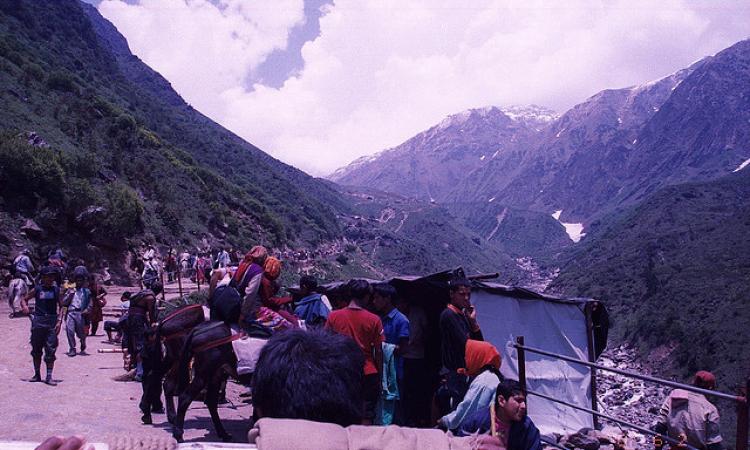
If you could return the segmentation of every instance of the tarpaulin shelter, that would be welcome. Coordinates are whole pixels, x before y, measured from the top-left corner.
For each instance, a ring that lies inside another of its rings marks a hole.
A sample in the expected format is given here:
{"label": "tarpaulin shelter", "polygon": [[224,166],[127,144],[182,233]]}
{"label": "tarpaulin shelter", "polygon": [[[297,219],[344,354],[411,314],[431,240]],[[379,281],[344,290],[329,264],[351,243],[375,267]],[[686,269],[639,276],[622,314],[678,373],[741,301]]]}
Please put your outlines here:
{"label": "tarpaulin shelter", "polygon": [[[538,293],[527,289],[479,280],[472,280],[472,300],[485,340],[496,346],[502,356],[501,372],[507,377],[518,379],[519,372],[517,353],[513,346],[517,336],[525,336],[525,345],[574,358],[593,361],[599,356],[606,346],[608,327],[608,317],[604,305],[592,299],[582,298],[567,299]],[[426,362],[434,375],[431,381],[436,387],[441,364],[440,347],[439,316],[449,300],[448,282],[461,268],[425,276],[394,277],[386,281],[396,288],[399,295],[409,303],[423,308],[428,318],[428,329],[426,335]],[[592,403],[591,375],[589,369],[583,366],[526,352],[526,382],[529,390],[589,408]],[[528,396],[529,414],[543,434],[569,432],[593,425],[592,415],[534,396]],[[331,297],[346,295],[342,290],[343,283],[332,283],[321,288]]]}

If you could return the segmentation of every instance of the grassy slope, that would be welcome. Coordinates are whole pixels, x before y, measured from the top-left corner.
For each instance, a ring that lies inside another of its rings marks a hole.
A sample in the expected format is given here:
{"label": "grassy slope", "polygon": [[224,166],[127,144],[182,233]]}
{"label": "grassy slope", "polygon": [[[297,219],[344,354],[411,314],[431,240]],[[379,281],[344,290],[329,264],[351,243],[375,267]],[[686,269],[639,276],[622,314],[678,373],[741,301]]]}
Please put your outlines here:
{"label": "grassy slope", "polygon": [[[141,230],[170,243],[193,241],[205,235],[218,235],[231,244],[246,246],[248,242],[315,242],[340,235],[332,206],[344,208],[331,187],[271,158],[209,120],[183,102],[160,76],[143,65],[135,57],[118,54],[109,42],[101,39],[77,0],[4,2],[0,11],[0,96],[5,106],[0,112],[0,129],[13,131],[4,135],[6,144],[14,148],[22,143],[7,141],[19,130],[35,130],[60,155],[64,178],[60,189],[65,191],[64,202],[48,201],[23,203],[37,210],[47,205],[57,224],[63,218],[70,218],[91,204],[103,204],[107,184],[97,172],[101,169],[112,171],[122,183],[137,193],[144,206]],[[81,196],[69,191],[72,184],[90,193],[89,198],[72,205],[67,201]]]}
{"label": "grassy slope", "polygon": [[[717,375],[720,390],[734,391],[750,373],[750,360],[746,357],[750,344],[750,314],[747,292],[750,273],[750,173],[747,169],[714,181],[671,186],[654,194],[640,205],[621,213],[582,246],[564,267],[551,288],[568,294],[596,297],[606,302],[613,318],[614,340],[627,340],[639,344],[650,363],[663,368],[664,372],[686,380],[695,370],[708,369]],[[722,405],[727,430],[731,428],[732,409]]]}

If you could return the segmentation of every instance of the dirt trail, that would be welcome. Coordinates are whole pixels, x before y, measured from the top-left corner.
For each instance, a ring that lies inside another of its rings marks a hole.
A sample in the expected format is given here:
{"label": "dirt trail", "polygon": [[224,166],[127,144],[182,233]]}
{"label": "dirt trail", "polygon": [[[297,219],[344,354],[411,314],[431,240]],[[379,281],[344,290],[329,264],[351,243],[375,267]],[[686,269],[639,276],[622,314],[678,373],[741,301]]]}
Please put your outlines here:
{"label": "dirt trail", "polygon": [[[138,403],[141,395],[141,383],[113,381],[113,377],[124,374],[121,354],[99,354],[97,349],[115,347],[106,343],[106,335],[101,328],[96,336],[87,338],[87,350],[91,356],[67,357],[68,345],[64,330],[60,332],[54,376],[58,383],[55,387],[26,381],[33,373],[29,342],[30,322],[26,317],[10,319],[4,289],[0,295],[0,340],[2,346],[0,360],[0,440],[40,441],[51,435],[84,434],[92,441],[101,441],[111,435],[129,435],[163,437],[171,436],[171,429],[164,414],[154,415],[154,426],[141,425]],[[253,408],[241,402],[239,396],[245,389],[241,386],[230,382],[227,387],[228,404],[220,407],[219,412],[225,426],[237,442],[246,442],[246,434]],[[188,412],[185,423],[185,441],[219,441],[211,424],[208,410],[202,402],[194,402]],[[119,296],[125,290],[137,291],[137,288],[109,287],[107,312],[119,305]],[[176,297],[177,283],[167,285],[167,299]],[[195,287],[189,284],[183,286],[186,292]]]}

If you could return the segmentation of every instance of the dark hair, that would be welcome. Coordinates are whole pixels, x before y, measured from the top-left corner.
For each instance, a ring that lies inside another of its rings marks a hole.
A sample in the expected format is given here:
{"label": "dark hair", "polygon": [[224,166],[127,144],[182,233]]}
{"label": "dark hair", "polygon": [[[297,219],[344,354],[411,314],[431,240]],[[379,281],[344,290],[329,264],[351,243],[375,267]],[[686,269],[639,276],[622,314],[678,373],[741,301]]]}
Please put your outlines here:
{"label": "dark hair", "polygon": [[506,378],[501,380],[496,389],[495,402],[501,395],[506,401],[509,397],[520,394],[525,394],[519,382],[515,380]]}
{"label": "dark hair", "polygon": [[274,335],[263,348],[258,359],[253,381],[253,405],[263,417],[298,419],[326,422],[347,426],[361,423],[363,411],[362,387],[364,356],[355,342],[349,337],[322,331],[289,330]]}
{"label": "dark hair", "polygon": [[121,296],[121,300],[126,301],[126,300],[130,300],[132,296],[132,292],[128,291],[124,291]]}
{"label": "dark hair", "polygon": [[397,291],[393,286],[388,283],[378,283],[373,285],[373,292],[383,297],[386,297],[394,301],[397,296]]}
{"label": "dark hair", "polygon": [[471,287],[471,283],[467,278],[463,277],[456,277],[448,281],[448,286],[450,291],[456,291],[458,288],[463,287]]}
{"label": "dark hair", "polygon": [[345,287],[350,297],[361,300],[366,298],[370,293],[370,286],[368,282],[364,280],[360,279],[352,279],[347,283]]}
{"label": "dark hair", "polygon": [[153,295],[157,295],[162,292],[163,288],[163,284],[159,281],[154,281],[151,285],[150,289],[155,294]]}
{"label": "dark hair", "polygon": [[316,289],[318,285],[317,279],[313,276],[309,275],[303,275],[300,279],[299,284],[301,289],[305,287],[312,291]]}

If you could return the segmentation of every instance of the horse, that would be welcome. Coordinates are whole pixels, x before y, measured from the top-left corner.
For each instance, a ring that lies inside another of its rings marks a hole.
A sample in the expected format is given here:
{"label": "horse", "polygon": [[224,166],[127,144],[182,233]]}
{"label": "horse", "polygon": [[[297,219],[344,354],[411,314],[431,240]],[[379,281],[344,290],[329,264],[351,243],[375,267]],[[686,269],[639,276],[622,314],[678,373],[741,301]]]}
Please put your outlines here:
{"label": "horse", "polygon": [[203,309],[200,305],[195,304],[181,307],[172,312],[158,323],[157,332],[164,345],[165,353],[162,363],[164,376],[163,385],[168,423],[173,423],[176,414],[174,402],[174,398],[177,394],[180,354],[188,334],[196,325],[205,321]]}
{"label": "horse", "polygon": [[[233,339],[230,327],[222,321],[209,321],[197,324],[188,334],[182,347],[178,370],[178,390],[179,396],[177,412],[173,422],[173,437],[179,442],[183,442],[184,426],[184,419],[188,408],[201,391],[206,390],[205,403],[209,411],[214,428],[218,436],[225,442],[231,441],[232,437],[224,428],[218,414],[219,391],[230,375],[236,378],[237,359],[230,343]],[[193,359],[192,370],[193,377],[190,381],[191,368],[189,364]]]}
{"label": "horse", "polygon": [[21,278],[13,278],[10,282],[8,288],[8,303],[10,307],[11,311],[10,318],[14,317],[16,314],[16,305],[20,305],[21,300],[27,295],[28,291],[28,286],[25,281]]}

